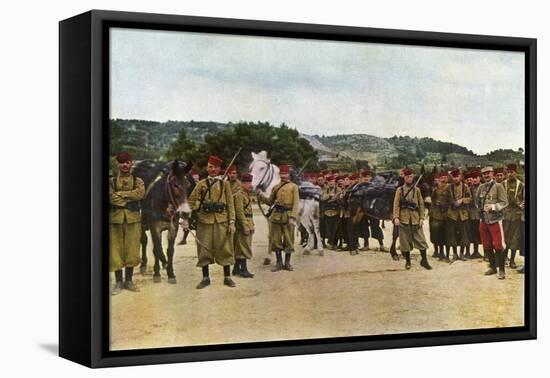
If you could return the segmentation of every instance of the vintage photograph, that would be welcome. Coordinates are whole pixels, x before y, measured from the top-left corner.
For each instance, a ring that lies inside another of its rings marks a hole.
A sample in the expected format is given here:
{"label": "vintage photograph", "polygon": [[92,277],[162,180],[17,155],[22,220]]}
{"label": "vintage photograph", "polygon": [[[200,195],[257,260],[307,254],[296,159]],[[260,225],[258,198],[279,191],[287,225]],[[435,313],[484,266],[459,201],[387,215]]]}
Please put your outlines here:
{"label": "vintage photograph", "polygon": [[112,27],[109,32],[109,173],[109,245],[109,321],[110,351],[207,345],[517,327],[525,326],[525,234],[526,185],[525,178],[525,56],[524,52],[156,30]]}

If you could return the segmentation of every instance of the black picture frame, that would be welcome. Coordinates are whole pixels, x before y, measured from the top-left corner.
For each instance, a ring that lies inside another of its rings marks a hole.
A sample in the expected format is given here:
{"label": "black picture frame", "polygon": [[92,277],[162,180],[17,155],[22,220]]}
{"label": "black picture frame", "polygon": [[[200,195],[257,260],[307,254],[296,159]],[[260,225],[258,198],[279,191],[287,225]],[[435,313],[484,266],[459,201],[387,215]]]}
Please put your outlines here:
{"label": "black picture frame", "polygon": [[[90,367],[101,367],[288,355],[489,342],[535,339],[537,334],[536,301],[536,97],[537,39],[335,26],[214,18],[94,10],[59,22],[59,156],[60,160],[59,291],[59,356]],[[108,222],[107,197],[109,95],[108,90],[108,29],[115,26],[145,29],[191,31],[197,32],[330,40],[514,51],[525,53],[525,126],[526,180],[529,184],[526,214],[526,249],[529,253],[525,273],[525,323],[523,327],[338,338],[136,350],[128,351],[108,351],[108,332],[108,270],[104,252],[109,248],[106,226]]]}

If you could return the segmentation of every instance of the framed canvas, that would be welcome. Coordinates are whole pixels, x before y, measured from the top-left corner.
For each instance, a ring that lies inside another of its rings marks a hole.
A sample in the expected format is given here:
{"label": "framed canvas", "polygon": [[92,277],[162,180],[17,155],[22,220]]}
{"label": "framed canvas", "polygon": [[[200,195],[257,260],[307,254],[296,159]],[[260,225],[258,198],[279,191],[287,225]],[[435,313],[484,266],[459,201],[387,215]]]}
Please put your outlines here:
{"label": "framed canvas", "polygon": [[104,11],[94,10],[60,22],[60,216],[59,353],[63,357],[91,367],[146,364],[534,339],[536,328],[536,39]]}

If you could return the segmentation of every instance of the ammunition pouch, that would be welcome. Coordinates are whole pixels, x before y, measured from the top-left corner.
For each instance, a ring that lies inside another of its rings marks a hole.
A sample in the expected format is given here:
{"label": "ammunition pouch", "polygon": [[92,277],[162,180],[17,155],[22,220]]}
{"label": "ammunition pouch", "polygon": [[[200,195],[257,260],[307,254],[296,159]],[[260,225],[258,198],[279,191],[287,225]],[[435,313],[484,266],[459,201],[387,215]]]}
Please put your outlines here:
{"label": "ammunition pouch", "polygon": [[411,201],[403,200],[403,198],[400,202],[400,207],[401,209],[405,209],[416,210],[418,207],[417,203]]}
{"label": "ammunition pouch", "polygon": [[218,202],[204,201],[201,207],[201,211],[205,212],[206,213],[221,213],[225,211],[226,209],[226,204],[222,202]]}
{"label": "ammunition pouch", "polygon": [[282,213],[288,211],[289,211],[293,210],[282,205],[276,204],[273,207],[273,211],[277,212],[278,213]]}

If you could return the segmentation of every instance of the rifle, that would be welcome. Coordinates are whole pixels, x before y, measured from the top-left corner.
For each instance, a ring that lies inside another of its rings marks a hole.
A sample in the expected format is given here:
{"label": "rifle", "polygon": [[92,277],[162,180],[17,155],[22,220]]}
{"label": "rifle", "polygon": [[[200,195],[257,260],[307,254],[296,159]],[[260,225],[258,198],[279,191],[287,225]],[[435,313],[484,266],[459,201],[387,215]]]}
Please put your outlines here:
{"label": "rifle", "polygon": [[238,156],[242,150],[242,147],[240,147],[233,157],[226,169],[224,174],[221,179],[223,182],[227,176],[229,168],[233,165]]}
{"label": "rifle", "polygon": [[300,176],[305,168],[306,168],[307,164],[310,162],[311,158],[312,157],[308,158],[304,164],[298,172],[297,176]]}

